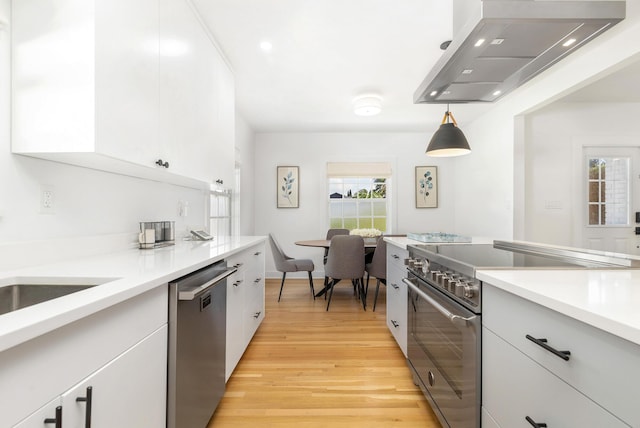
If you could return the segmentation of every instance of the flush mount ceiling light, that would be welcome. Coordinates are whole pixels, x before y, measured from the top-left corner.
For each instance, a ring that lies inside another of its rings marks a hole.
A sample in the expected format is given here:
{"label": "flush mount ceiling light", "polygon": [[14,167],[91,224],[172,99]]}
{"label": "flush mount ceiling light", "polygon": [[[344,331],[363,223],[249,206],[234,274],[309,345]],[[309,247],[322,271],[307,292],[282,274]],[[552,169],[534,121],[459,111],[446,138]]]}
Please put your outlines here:
{"label": "flush mount ceiling light", "polygon": [[455,119],[449,109],[449,105],[446,111],[439,128],[434,134],[427,147],[426,154],[433,157],[450,157],[468,154],[471,150],[466,138],[463,133],[458,127]]}
{"label": "flush mount ceiling light", "polygon": [[260,49],[265,52],[270,52],[273,48],[273,46],[271,42],[265,40],[260,43]]}
{"label": "flush mount ceiling light", "polygon": [[382,97],[375,95],[365,95],[357,97],[353,100],[354,113],[359,116],[373,116],[378,114],[381,112],[382,104]]}

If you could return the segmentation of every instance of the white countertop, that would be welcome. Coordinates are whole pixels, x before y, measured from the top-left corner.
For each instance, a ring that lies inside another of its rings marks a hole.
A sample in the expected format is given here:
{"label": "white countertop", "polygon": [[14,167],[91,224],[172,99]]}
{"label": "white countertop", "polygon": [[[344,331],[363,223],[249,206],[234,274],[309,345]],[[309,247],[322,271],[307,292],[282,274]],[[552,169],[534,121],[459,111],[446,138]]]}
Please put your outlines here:
{"label": "white countertop", "polygon": [[[383,238],[386,242],[403,249],[407,249],[407,245],[432,245],[443,244],[452,245],[456,245],[459,243],[450,243],[436,242],[428,243],[404,237],[388,236]],[[472,237],[472,243],[477,244],[489,244],[493,243],[493,239],[489,238],[481,237]],[[468,242],[463,244],[469,244]]]}
{"label": "white countertop", "polygon": [[640,345],[640,269],[621,269],[619,270],[484,270],[476,272],[478,279],[518,296],[539,304],[595,327]]}
{"label": "white countertop", "polygon": [[70,278],[78,282],[88,279],[108,279],[104,284],[77,292],[72,294],[5,314],[0,316],[0,351],[2,351],[130,298],[161,285],[257,244],[265,241],[266,237],[256,236],[226,238],[218,237],[212,241],[189,241],[179,242],[172,246],[149,250],[129,249],[98,256],[77,259],[70,261],[0,273],[0,287],[17,281],[23,283],[27,280],[42,282],[47,279]]}

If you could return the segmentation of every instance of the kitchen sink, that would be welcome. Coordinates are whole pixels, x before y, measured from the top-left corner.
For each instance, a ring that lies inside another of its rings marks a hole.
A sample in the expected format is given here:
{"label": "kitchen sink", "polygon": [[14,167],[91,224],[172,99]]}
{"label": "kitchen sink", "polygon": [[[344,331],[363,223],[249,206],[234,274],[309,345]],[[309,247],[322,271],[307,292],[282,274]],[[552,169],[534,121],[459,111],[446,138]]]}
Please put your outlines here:
{"label": "kitchen sink", "polygon": [[71,279],[67,278],[18,278],[13,280],[5,285],[0,285],[0,315],[71,294],[80,291],[114,280],[116,278],[98,278],[100,279],[75,278]]}

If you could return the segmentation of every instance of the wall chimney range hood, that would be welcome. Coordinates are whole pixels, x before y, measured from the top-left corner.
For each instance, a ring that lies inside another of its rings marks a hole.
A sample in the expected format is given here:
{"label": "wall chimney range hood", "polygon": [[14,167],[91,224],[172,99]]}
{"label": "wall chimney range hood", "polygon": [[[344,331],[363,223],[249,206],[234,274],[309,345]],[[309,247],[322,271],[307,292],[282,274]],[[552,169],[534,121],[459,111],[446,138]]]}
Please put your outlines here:
{"label": "wall chimney range hood", "polygon": [[[604,1],[528,0],[454,0],[454,38],[414,94],[414,103],[447,103],[492,102],[524,83],[613,26],[625,18],[625,1]],[[463,23],[456,29],[456,23]]]}

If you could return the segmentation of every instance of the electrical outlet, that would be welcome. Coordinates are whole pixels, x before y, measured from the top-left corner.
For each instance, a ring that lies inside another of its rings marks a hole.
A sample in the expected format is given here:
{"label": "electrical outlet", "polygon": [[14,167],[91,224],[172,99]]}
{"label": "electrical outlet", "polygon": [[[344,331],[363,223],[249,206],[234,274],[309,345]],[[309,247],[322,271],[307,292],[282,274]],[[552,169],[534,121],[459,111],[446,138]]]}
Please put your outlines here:
{"label": "electrical outlet", "polygon": [[41,191],[41,200],[40,209],[41,213],[46,214],[55,214],[55,195],[54,188],[50,186],[42,186]]}

